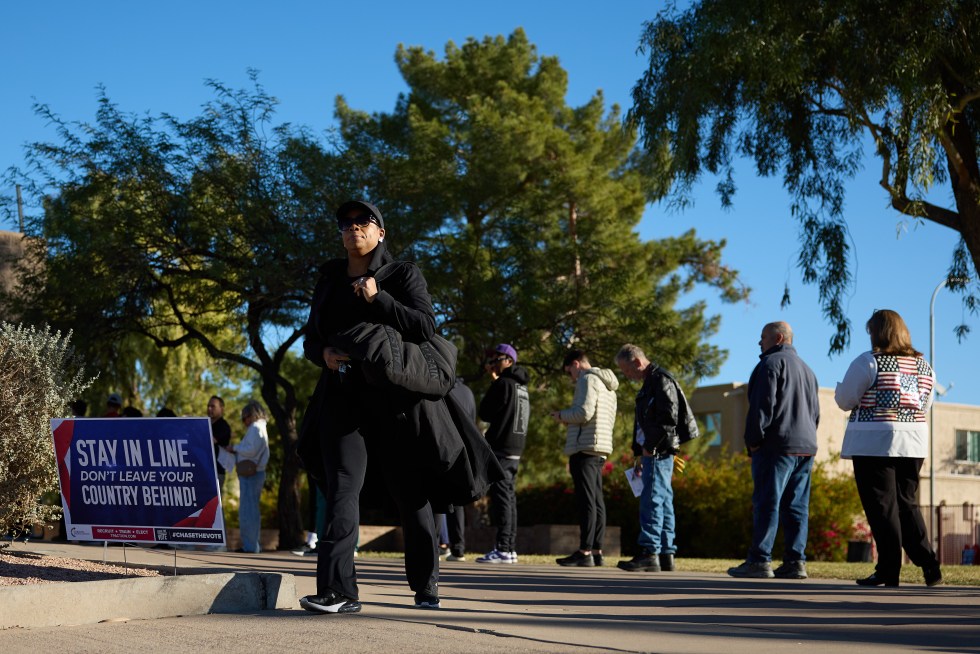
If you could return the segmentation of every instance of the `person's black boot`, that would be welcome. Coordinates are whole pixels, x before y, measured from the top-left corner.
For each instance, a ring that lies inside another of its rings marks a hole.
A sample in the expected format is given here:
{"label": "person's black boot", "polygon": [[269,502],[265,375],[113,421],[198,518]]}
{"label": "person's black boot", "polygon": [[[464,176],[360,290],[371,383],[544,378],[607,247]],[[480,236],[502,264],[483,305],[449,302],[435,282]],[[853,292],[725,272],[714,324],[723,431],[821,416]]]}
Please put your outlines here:
{"label": "person's black boot", "polygon": [[661,572],[661,567],[656,553],[644,552],[635,556],[629,561],[621,561],[616,564],[618,568],[629,571]]}
{"label": "person's black boot", "polygon": [[674,571],[674,555],[669,553],[663,553],[659,555],[659,561],[660,567],[662,571]]}

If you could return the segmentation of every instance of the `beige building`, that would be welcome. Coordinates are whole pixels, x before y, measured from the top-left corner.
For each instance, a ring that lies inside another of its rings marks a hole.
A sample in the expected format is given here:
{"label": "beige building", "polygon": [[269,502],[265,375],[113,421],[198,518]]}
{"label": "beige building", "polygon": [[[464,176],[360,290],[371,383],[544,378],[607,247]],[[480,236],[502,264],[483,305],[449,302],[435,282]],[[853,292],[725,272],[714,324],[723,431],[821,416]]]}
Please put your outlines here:
{"label": "beige building", "polygon": [[[941,539],[951,558],[964,545],[979,541],[980,506],[980,406],[937,402],[934,406],[934,478],[935,500],[930,502],[930,463],[927,458],[922,468],[919,501],[928,524],[927,506],[945,507],[937,513]],[[689,401],[700,422],[707,427],[705,436],[717,451],[744,452],[743,436],[745,420],[748,410],[747,385],[742,382],[698,387]],[[821,418],[818,430],[818,461],[829,461],[840,453],[849,413],[839,410],[835,402],[833,389],[821,388],[819,392]],[[850,461],[838,460],[832,465],[843,474],[852,474]],[[961,545],[959,535],[964,539]]]}

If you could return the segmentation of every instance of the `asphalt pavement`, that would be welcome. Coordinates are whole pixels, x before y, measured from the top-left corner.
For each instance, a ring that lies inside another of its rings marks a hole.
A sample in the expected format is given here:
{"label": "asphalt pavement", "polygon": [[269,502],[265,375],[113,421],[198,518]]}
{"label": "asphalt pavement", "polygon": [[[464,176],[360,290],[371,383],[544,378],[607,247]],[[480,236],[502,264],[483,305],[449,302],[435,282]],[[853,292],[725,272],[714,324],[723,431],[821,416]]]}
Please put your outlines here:
{"label": "asphalt pavement", "polygon": [[[508,652],[694,652],[764,654],[770,652],[980,652],[980,587],[906,585],[896,588],[863,588],[849,581],[807,579],[800,581],[735,579],[711,573],[629,573],[613,568],[563,568],[556,565],[483,565],[470,561],[441,564],[441,610],[415,610],[400,559],[359,558],[357,564],[363,613],[345,616],[313,614],[300,610],[264,610],[143,620],[114,617],[100,624],[0,630],[0,652],[186,652],[192,649],[243,649],[256,652]],[[264,572],[292,574],[298,596],[315,592],[315,559],[282,552],[243,554],[181,550],[171,551],[125,548],[128,564],[176,565],[179,574],[210,572]],[[122,549],[39,542],[16,546],[47,554],[122,563]]]}

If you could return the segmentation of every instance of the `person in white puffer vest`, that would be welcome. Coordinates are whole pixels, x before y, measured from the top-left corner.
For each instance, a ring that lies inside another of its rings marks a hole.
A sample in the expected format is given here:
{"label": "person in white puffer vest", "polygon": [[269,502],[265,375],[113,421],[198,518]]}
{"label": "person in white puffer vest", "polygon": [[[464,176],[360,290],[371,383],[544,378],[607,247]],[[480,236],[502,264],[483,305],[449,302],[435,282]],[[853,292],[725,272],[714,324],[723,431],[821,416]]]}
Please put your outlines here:
{"label": "person in white puffer vest", "polygon": [[574,481],[575,497],[580,523],[580,548],[570,555],[556,560],[559,565],[589,567],[603,564],[602,545],[605,531],[606,517],[602,486],[602,471],[606,459],[613,451],[613,428],[616,416],[618,379],[613,371],[591,366],[587,355],[582,350],[570,350],[564,358],[563,368],[576,384],[572,407],[551,413],[552,417],[567,426],[564,454],[569,455],[569,470]]}

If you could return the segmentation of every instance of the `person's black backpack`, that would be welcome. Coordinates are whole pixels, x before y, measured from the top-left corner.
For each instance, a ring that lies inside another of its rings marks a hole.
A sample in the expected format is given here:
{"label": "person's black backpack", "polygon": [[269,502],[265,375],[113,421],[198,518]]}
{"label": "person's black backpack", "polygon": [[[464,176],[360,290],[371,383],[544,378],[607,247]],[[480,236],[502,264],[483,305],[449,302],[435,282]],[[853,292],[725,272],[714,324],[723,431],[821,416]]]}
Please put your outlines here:
{"label": "person's black backpack", "polygon": [[663,369],[658,367],[657,372],[670,380],[671,383],[675,386],[677,394],[678,414],[677,436],[680,444],[683,444],[699,437],[700,435],[696,419],[681,387],[670,373]]}

